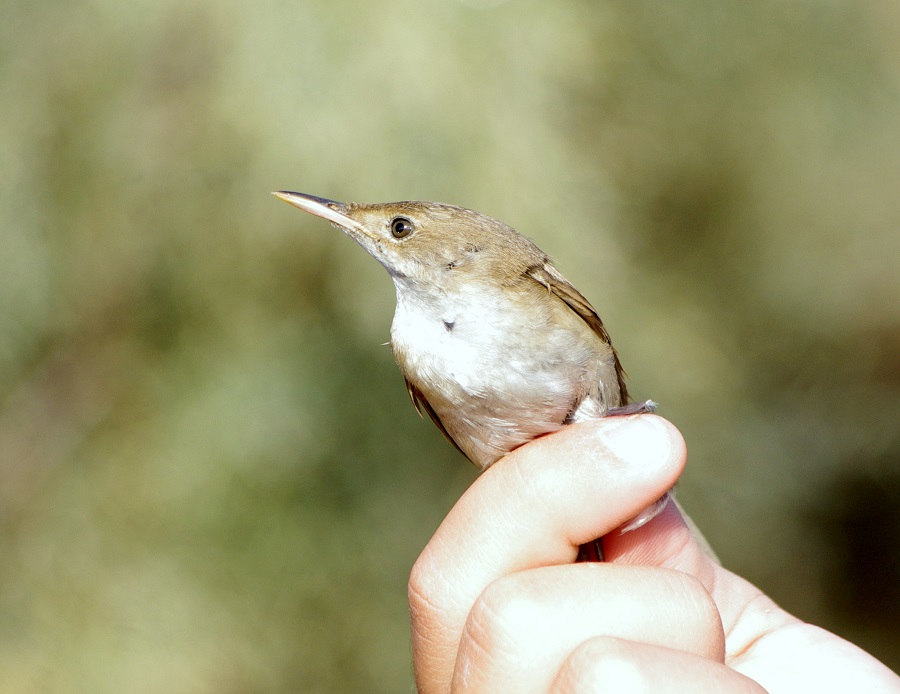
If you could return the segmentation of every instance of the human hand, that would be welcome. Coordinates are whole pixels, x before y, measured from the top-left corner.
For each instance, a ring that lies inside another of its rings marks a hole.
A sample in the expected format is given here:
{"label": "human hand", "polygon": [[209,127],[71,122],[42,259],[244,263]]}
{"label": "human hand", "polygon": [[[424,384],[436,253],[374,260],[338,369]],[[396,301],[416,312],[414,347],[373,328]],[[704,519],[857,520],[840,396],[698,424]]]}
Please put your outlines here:
{"label": "human hand", "polygon": [[[409,585],[414,667],[419,692],[589,692],[593,691],[770,692],[828,691],[899,692],[900,678],[873,657],[835,635],[790,616],[752,584],[719,566],[697,543],[675,503],[643,527],[623,535],[613,531],[673,487],[686,461],[685,445],[678,431],[667,421],[651,414],[578,423],[517,449],[490,467],[458,501],[416,562]],[[579,545],[604,535],[605,563],[574,563]]]}

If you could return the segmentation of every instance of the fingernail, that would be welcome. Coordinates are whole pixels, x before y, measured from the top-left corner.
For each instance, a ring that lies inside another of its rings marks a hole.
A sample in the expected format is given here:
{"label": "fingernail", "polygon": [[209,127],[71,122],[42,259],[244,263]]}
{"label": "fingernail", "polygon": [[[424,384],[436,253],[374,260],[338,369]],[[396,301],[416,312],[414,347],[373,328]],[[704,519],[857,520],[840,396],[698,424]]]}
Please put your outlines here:
{"label": "fingernail", "polygon": [[672,443],[669,430],[663,420],[656,416],[642,416],[624,418],[617,424],[603,430],[601,440],[610,452],[629,466],[642,465],[657,468],[671,457]]}

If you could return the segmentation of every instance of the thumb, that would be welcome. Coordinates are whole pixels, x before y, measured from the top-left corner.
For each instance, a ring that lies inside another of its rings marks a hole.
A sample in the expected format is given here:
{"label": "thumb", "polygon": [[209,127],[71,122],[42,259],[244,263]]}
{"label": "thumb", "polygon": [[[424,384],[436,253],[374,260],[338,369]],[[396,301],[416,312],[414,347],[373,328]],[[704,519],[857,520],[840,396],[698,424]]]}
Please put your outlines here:
{"label": "thumb", "polygon": [[603,544],[606,561],[611,562],[655,566],[677,570],[695,576],[709,588],[716,570],[721,568],[719,559],[699,529],[670,492],[668,504],[657,516],[640,528],[629,532],[614,531],[604,537]]}

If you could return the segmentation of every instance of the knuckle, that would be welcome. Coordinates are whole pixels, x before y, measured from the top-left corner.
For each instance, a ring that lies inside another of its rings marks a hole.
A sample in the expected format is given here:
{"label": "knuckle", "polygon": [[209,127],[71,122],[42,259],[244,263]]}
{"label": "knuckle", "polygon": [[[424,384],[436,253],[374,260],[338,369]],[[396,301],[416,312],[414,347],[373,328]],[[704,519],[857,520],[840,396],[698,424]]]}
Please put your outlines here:
{"label": "knuckle", "polygon": [[475,602],[466,623],[464,637],[475,647],[486,652],[501,652],[512,649],[524,637],[532,635],[541,621],[543,608],[539,601],[534,600],[527,592],[520,590],[514,576],[491,583]]}
{"label": "knuckle", "polygon": [[442,602],[441,598],[442,592],[434,577],[440,577],[441,573],[436,570],[430,557],[427,553],[423,553],[415,563],[411,571],[407,586],[408,600],[411,616],[414,622],[423,620],[441,612],[439,606]]}
{"label": "knuckle", "polygon": [[651,685],[642,667],[635,661],[627,644],[619,639],[605,636],[592,638],[576,647],[562,665],[552,689],[554,693],[570,693],[612,691],[628,694],[638,694],[652,691]]}
{"label": "knuckle", "polygon": [[673,580],[679,581],[678,591],[682,598],[687,604],[688,612],[692,617],[693,621],[699,628],[695,629],[692,633],[704,635],[702,642],[698,644],[698,654],[723,662],[725,654],[724,630],[719,609],[714,599],[700,580],[693,576],[678,572],[672,572]]}

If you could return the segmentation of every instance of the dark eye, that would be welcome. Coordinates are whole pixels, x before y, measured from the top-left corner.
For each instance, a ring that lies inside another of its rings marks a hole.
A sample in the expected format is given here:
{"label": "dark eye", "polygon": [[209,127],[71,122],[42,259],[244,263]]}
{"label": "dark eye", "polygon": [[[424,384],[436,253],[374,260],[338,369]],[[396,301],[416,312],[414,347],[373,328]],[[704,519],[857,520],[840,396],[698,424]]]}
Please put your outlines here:
{"label": "dark eye", "polygon": [[395,238],[400,239],[407,237],[414,231],[414,225],[408,218],[398,217],[393,220],[391,224],[391,233]]}

